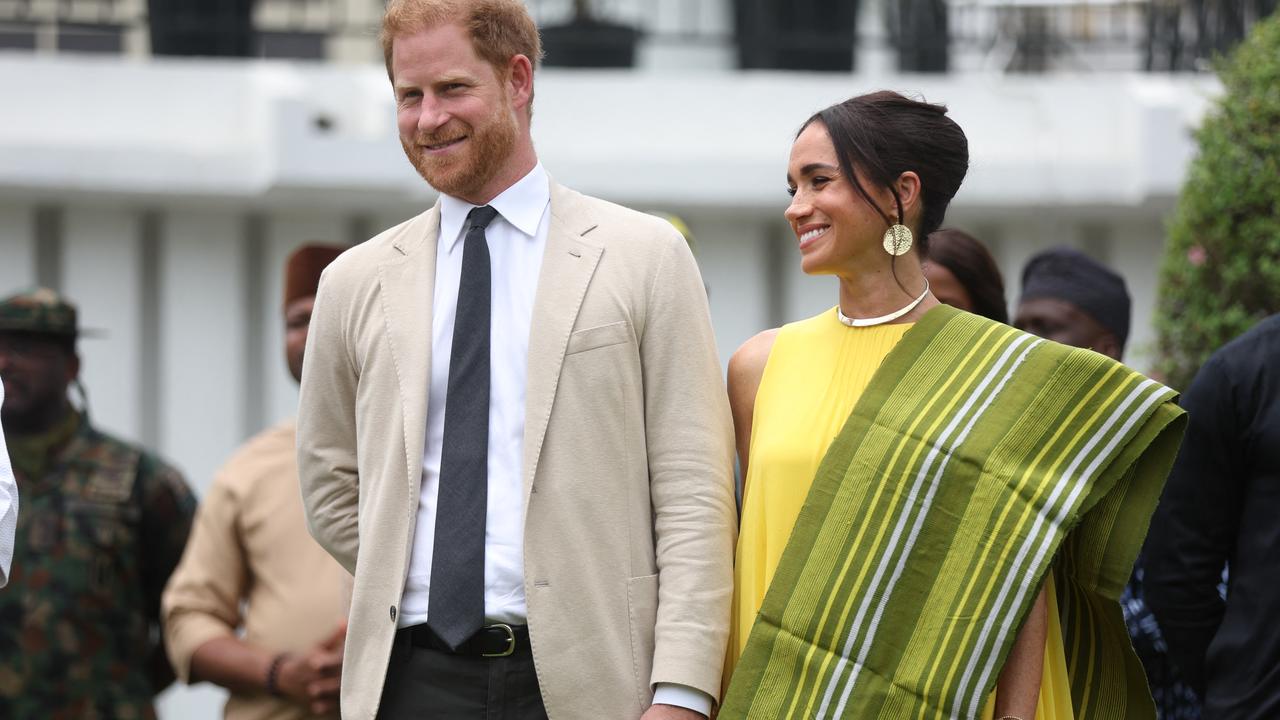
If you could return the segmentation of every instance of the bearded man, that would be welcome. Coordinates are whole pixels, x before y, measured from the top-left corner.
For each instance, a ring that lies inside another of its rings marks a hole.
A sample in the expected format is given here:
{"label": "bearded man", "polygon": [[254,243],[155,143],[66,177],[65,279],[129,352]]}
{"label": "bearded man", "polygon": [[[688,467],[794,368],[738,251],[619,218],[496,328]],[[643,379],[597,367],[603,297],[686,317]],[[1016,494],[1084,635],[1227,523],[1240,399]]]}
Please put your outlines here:
{"label": "bearded man", "polygon": [[710,714],[719,691],[727,638],[734,522],[731,426],[701,278],[685,241],[667,222],[568,190],[551,180],[536,157],[530,133],[534,70],[541,53],[536,26],[519,0],[392,0],[383,19],[382,41],[397,108],[399,136],[411,164],[442,195],[434,207],[348,251],[326,270],[317,295],[303,373],[298,429],[298,466],[312,535],[355,576],[340,703],[345,718],[697,718]]}

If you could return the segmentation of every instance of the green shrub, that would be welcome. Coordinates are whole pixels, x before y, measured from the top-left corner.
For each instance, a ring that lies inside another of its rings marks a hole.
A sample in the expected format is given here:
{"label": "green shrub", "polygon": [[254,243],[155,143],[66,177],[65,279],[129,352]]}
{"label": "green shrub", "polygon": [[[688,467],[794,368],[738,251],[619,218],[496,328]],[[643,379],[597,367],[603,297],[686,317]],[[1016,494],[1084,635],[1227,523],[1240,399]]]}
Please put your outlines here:
{"label": "green shrub", "polygon": [[1163,262],[1156,322],[1158,337],[1158,370],[1172,387],[1183,389],[1210,354],[1266,316],[1280,312],[1280,17],[1280,13],[1256,25],[1246,40],[1219,69],[1225,92],[1196,135],[1200,151],[1190,168],[1170,230]]}

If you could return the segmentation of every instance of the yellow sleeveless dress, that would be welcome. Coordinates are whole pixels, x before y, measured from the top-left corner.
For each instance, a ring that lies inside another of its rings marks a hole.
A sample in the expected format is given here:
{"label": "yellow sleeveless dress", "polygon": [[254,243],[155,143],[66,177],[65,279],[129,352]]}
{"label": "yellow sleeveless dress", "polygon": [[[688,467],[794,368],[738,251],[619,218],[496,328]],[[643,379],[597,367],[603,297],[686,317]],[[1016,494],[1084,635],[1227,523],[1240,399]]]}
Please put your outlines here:
{"label": "yellow sleeveless dress", "polygon": [[[725,672],[725,686],[742,651],[822,458],[877,369],[912,324],[883,325],[853,329],[840,323],[834,308],[817,316],[782,327],[774,342],[756,395],[735,568],[735,581],[729,650]],[[1049,625],[1042,680],[1036,720],[1066,720],[1074,717],[1052,573],[1047,581]],[[994,692],[980,718],[992,720]]]}

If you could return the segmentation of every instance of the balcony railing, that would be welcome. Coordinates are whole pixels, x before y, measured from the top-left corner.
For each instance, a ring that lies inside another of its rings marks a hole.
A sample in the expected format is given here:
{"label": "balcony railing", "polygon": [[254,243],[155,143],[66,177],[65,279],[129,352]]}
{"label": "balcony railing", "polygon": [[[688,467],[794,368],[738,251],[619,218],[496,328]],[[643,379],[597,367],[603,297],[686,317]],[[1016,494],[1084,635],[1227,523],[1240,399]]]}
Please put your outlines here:
{"label": "balcony railing", "polygon": [[[850,71],[866,53],[889,53],[900,70],[934,72],[980,69],[1016,72],[1042,72],[1056,69],[1181,71],[1205,69],[1208,59],[1233,47],[1257,20],[1275,11],[1280,0],[587,0],[527,0],[548,47],[547,64],[600,66],[636,64],[636,45],[672,50],[718,54],[729,67]],[[248,57],[278,57],[355,62],[379,61],[376,37],[383,1],[377,0],[0,0],[0,50]]]}

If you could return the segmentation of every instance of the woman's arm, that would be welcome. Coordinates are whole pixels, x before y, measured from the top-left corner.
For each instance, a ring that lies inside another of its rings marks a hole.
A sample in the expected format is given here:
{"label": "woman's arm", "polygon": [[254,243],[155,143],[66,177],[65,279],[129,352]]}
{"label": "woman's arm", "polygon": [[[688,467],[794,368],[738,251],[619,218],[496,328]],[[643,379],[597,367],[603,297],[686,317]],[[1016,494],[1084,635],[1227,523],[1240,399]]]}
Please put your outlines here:
{"label": "woman's arm", "polygon": [[994,716],[998,718],[1013,717],[1022,720],[1031,720],[1035,717],[1042,676],[1048,624],[1046,588],[1042,586],[1028,617],[1017,637],[999,677],[996,688],[996,700]]}
{"label": "woman's arm", "polygon": [[728,367],[727,386],[735,433],[735,444],[739,461],[739,468],[745,489],[755,399],[766,363],[777,333],[776,328],[759,333],[750,339],[739,348],[731,358]]}

